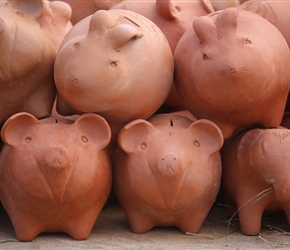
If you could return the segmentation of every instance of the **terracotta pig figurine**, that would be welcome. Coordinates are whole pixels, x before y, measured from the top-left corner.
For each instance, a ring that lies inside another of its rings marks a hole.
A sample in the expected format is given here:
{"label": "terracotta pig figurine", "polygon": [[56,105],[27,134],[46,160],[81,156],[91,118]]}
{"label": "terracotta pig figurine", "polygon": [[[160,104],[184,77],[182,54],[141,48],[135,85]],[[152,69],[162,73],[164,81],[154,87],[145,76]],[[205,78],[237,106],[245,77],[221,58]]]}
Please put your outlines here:
{"label": "terracotta pig figurine", "polygon": [[221,175],[221,163],[219,150],[223,144],[223,138],[220,129],[212,122],[204,119],[193,121],[182,115],[164,114],[153,115],[149,120],[138,119],[129,123],[123,127],[119,134],[118,139],[119,148],[116,149],[113,159],[114,181],[114,187],[115,193],[127,217],[131,228],[134,233],[144,233],[155,226],[177,226],[184,232],[198,233],[205,219],[215,200],[220,187]]}
{"label": "terracotta pig figurine", "polygon": [[93,15],[82,20],[71,29],[64,39],[56,58],[54,76],[58,92],[57,111],[62,115],[70,115],[76,112],[82,113],[91,112],[97,113],[103,116],[111,126],[113,138],[126,123],[139,118],[146,119],[155,113],[167,97],[172,85],[174,64],[171,50],[166,38],[159,28],[150,20],[136,13],[126,10],[99,10]]}
{"label": "terracotta pig figurine", "polygon": [[[253,12],[263,17],[272,24],[279,30],[286,40],[290,49],[290,32],[289,28],[290,18],[289,12],[290,8],[290,1],[288,0],[281,1],[277,0],[248,0],[241,4],[238,8]],[[288,96],[287,102],[285,107],[286,111],[290,111],[290,97]]]}
{"label": "terracotta pig figurine", "polygon": [[56,120],[49,118],[38,120],[29,113],[18,113],[9,118],[4,125],[1,134],[4,145],[0,155],[0,199],[12,222],[18,241],[31,241],[39,234],[43,232],[65,232],[78,241],[88,237],[108,197],[112,183],[112,174],[111,163],[105,148],[109,143],[111,136],[110,128],[105,119],[96,114],[85,114],[78,117],[75,121],[67,119]]}
{"label": "terracotta pig figurine", "polygon": [[[177,44],[179,40],[187,29],[191,26],[193,21],[197,16],[201,16],[206,15],[215,11],[210,1],[206,0],[185,1],[183,0],[158,0],[150,1],[146,0],[136,1],[128,0],[124,0],[119,3],[115,4],[111,9],[124,9],[136,12],[144,16],[152,21],[159,27],[166,37],[170,45],[172,52],[174,53]],[[173,108],[184,109],[183,104],[178,95],[175,88],[175,84],[173,84],[170,92],[167,98],[164,103],[166,105]]]}
{"label": "terracotta pig figurine", "polygon": [[1,53],[0,62],[0,86],[1,90],[0,105],[0,127],[13,114],[24,111],[32,114],[38,118],[48,117],[51,113],[51,111],[55,97],[56,90],[53,77],[53,68],[56,52],[53,45],[41,28],[39,20],[44,13],[43,3],[41,0],[29,1],[6,0],[0,8],[0,49]]}
{"label": "terracotta pig figurine", "polygon": [[193,22],[192,28],[188,29],[179,42],[174,54],[175,64],[175,80],[177,91],[187,109],[199,119],[209,119],[218,125],[222,131],[225,139],[245,128],[258,124],[268,127],[275,127],[280,124],[284,111],[289,90],[290,78],[290,52],[285,39],[279,30],[265,19],[255,13],[235,8],[229,8],[201,17],[197,17]]}
{"label": "terracotta pig figurine", "polygon": [[[65,2],[71,6],[72,10],[71,22],[74,25],[83,19],[95,13],[96,11],[101,10],[107,10],[111,8],[112,6],[121,1],[122,0],[88,0],[84,1],[78,0],[63,0],[61,1]],[[49,0],[52,1],[56,1],[54,0]]]}
{"label": "terracotta pig figurine", "polygon": [[290,1],[288,0],[281,1],[279,0],[247,0],[237,7],[241,9],[253,12],[261,16],[274,25],[282,34],[286,40],[289,46],[290,46],[290,32],[288,28],[288,27],[290,20],[289,12],[290,6]]}
{"label": "terracotta pig figurine", "polygon": [[50,2],[46,0],[43,0],[44,9],[44,13],[40,19],[40,24],[41,28],[48,37],[54,46],[57,52],[63,39],[67,33],[73,26],[70,20],[72,15],[72,10],[69,4],[65,3],[66,2],[58,1]]}
{"label": "terracotta pig figurine", "polygon": [[222,150],[223,177],[222,178],[222,192],[225,198],[226,204],[236,209],[233,212],[237,210],[242,232],[247,235],[259,235],[261,228],[262,215],[265,213],[272,213],[284,210],[288,218],[288,222],[290,225],[290,181],[289,177],[290,171],[290,157],[289,153],[290,143],[290,130],[283,127],[272,128],[274,129],[258,128],[253,128],[236,135],[226,142]]}

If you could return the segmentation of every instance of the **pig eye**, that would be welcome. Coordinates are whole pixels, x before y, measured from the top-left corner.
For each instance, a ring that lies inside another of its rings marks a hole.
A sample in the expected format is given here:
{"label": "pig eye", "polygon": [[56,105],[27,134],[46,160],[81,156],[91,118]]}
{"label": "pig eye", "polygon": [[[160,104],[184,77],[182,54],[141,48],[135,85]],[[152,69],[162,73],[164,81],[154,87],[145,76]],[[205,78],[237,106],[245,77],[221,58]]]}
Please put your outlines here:
{"label": "pig eye", "polygon": [[252,43],[250,39],[246,38],[245,40],[245,44],[251,44]]}
{"label": "pig eye", "polygon": [[195,147],[200,147],[200,144],[198,140],[194,140],[194,142],[193,143]]}
{"label": "pig eye", "polygon": [[147,146],[147,144],[146,143],[142,143],[140,146],[143,151]]}
{"label": "pig eye", "polygon": [[210,58],[205,54],[203,54],[203,60],[208,60]]}
{"label": "pig eye", "polygon": [[110,61],[110,66],[113,68],[117,67],[118,65],[117,61],[112,61],[111,63]]}
{"label": "pig eye", "polygon": [[81,140],[86,143],[88,142],[88,138],[87,137],[83,135],[82,137],[81,135]]}
{"label": "pig eye", "polygon": [[28,136],[23,140],[27,143],[30,143],[32,141],[32,137]]}

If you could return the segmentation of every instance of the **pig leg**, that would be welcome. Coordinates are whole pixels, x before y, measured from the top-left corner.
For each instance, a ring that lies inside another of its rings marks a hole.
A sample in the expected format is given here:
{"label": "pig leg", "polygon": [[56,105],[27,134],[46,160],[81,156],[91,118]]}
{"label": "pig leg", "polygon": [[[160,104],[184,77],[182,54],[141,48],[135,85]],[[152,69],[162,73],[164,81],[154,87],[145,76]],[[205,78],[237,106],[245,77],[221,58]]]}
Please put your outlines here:
{"label": "pig leg", "polygon": [[155,226],[155,225],[150,217],[151,216],[141,214],[140,212],[137,212],[133,210],[129,211],[126,212],[128,212],[127,215],[128,221],[132,231],[135,233],[140,234],[144,233],[148,231]]}
{"label": "pig leg", "polygon": [[263,208],[257,204],[252,204],[246,205],[243,207],[241,206],[246,203],[238,203],[238,207],[242,207],[238,212],[239,220],[241,228],[243,234],[248,235],[257,235],[260,233],[261,227],[261,223],[263,211],[264,208]]}
{"label": "pig leg", "polygon": [[200,230],[205,220],[208,213],[208,208],[207,210],[203,208],[203,209],[198,210],[194,209],[193,210],[190,214],[186,214],[182,216],[179,221],[177,226],[185,233],[189,232],[190,233],[198,233]]}
{"label": "pig leg", "polygon": [[64,227],[64,231],[70,235],[73,239],[78,240],[86,240],[89,236],[96,221],[101,211],[101,208],[97,208],[93,206],[86,211],[82,211],[81,213],[75,214],[71,217],[68,218],[66,222],[66,226]]}
{"label": "pig leg", "polygon": [[34,218],[29,214],[26,214],[20,211],[16,211],[10,216],[13,225],[16,236],[19,241],[31,241],[35,239],[42,231],[42,226],[38,219]]}

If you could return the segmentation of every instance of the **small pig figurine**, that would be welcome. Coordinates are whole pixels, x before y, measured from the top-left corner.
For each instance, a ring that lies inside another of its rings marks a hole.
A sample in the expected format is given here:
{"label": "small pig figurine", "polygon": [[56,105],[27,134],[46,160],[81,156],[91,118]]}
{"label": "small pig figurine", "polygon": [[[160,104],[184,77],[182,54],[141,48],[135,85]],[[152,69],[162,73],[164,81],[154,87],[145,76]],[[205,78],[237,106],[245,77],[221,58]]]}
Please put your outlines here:
{"label": "small pig figurine", "polygon": [[78,117],[75,121],[71,120],[47,118],[39,121],[31,114],[22,112],[14,115],[7,120],[1,132],[2,139],[5,143],[0,155],[0,199],[12,222],[18,241],[31,241],[42,232],[63,232],[67,233],[76,240],[82,240],[88,237],[95,222],[108,197],[112,183],[112,172],[110,160],[104,148],[108,145],[111,135],[109,126],[103,118],[96,114],[85,114]]}
{"label": "small pig figurine", "polygon": [[114,183],[114,191],[128,219],[131,228],[134,233],[144,233],[155,226],[177,226],[184,232],[198,233],[215,200],[220,187],[221,175],[221,163],[219,150],[223,144],[223,138],[220,129],[212,122],[204,119],[193,121],[182,115],[164,114],[153,115],[149,120],[138,119],[129,123],[123,127],[119,134],[118,139],[119,148],[117,148],[113,157]]}
{"label": "small pig figurine", "polygon": [[290,130],[283,127],[271,128],[273,129],[259,128],[252,128],[244,132],[241,132],[225,142],[224,146],[221,151],[222,153],[223,175],[222,180],[222,192],[225,198],[225,203],[231,207],[236,207],[237,209],[242,232],[246,235],[257,235],[260,233],[262,216],[265,213],[272,213],[284,210],[288,218],[288,222],[290,226],[290,156],[289,152],[290,144]]}
{"label": "small pig figurine", "polygon": [[58,1],[50,2],[46,0],[43,0],[44,12],[40,19],[40,24],[41,28],[48,37],[54,46],[56,51],[58,51],[60,45],[63,39],[67,33],[73,26],[70,20],[72,14],[72,10],[69,4],[65,3],[66,2]]}
{"label": "small pig figurine", "polygon": [[155,113],[167,97],[172,85],[174,64],[173,63],[173,55],[167,40],[158,27],[150,20],[136,13],[126,10],[99,10],[93,15],[82,20],[70,30],[64,39],[56,58],[54,76],[58,92],[57,111],[62,115],[70,115],[76,112],[82,113],[91,112],[97,113],[103,116],[111,126],[113,139],[124,125],[131,121],[139,118],[146,119]]}
{"label": "small pig figurine", "polygon": [[[122,0],[88,0],[84,1],[78,0],[63,0],[61,1],[65,2],[71,6],[72,10],[71,22],[75,25],[77,23],[88,16],[89,16],[95,13],[96,11],[101,10],[107,10],[117,3],[121,1]],[[53,0],[52,0],[50,1],[55,1]]]}
{"label": "small pig figurine", "polygon": [[[174,53],[177,44],[179,40],[187,29],[191,26],[193,21],[197,16],[201,16],[206,15],[215,11],[210,1],[206,0],[185,1],[183,0],[159,0],[149,1],[145,0],[137,1],[128,0],[124,0],[119,3],[115,4],[111,9],[124,9],[136,12],[144,16],[152,21],[159,27],[166,37],[170,45],[172,52]],[[175,84],[173,84],[170,92],[164,104],[170,107],[179,109],[183,108],[183,104],[176,92]]]}
{"label": "small pig figurine", "polygon": [[41,0],[29,1],[6,0],[0,8],[0,49],[1,53],[0,64],[0,86],[1,90],[0,105],[0,127],[13,114],[24,111],[32,114],[38,118],[49,117],[55,98],[56,90],[53,77],[53,68],[56,52],[51,42],[42,30],[40,26],[39,21],[44,13],[43,3]]}
{"label": "small pig figurine", "polygon": [[290,85],[290,52],[285,39],[276,27],[260,16],[251,12],[234,8],[228,8],[202,17],[197,17],[193,22],[193,27],[187,30],[180,40],[175,51],[175,80],[177,91],[185,106],[190,111],[199,119],[209,119],[218,125],[222,131],[225,139],[229,138],[233,134],[247,127],[258,124],[268,127],[275,127],[280,124],[284,111]]}

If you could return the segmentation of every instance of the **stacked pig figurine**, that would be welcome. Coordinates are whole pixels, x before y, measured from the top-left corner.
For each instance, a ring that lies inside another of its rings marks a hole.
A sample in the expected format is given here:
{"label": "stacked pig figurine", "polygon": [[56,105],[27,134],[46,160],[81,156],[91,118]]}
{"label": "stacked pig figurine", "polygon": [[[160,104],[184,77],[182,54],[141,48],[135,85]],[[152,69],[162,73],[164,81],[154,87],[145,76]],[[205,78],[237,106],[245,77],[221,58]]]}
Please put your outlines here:
{"label": "stacked pig figurine", "polygon": [[[74,25],[68,20],[73,13],[64,2],[40,0],[32,1],[7,0],[0,3],[0,35],[7,37],[15,43],[6,43],[7,39],[1,40],[2,47],[8,50],[3,54],[8,58],[0,63],[3,111],[1,136],[4,144],[0,154],[0,200],[11,218],[18,240],[31,241],[41,232],[65,232],[75,239],[87,239],[113,186],[116,195],[125,212],[133,233],[144,233],[156,226],[177,226],[184,232],[198,233],[216,198],[221,184],[225,200],[241,209],[239,213],[243,234],[259,234],[262,212],[282,210],[288,211],[288,180],[279,176],[280,166],[277,159],[288,161],[286,150],[290,131],[284,127],[279,127],[286,107],[290,85],[290,53],[286,38],[288,33],[284,26],[271,24],[269,17],[261,17],[254,8],[261,2],[252,0],[237,7],[215,11],[209,1],[200,1],[192,20],[182,20],[184,10],[190,9],[193,3],[177,1],[151,1],[149,9],[142,9],[148,18],[137,12],[138,2],[126,1],[108,10],[99,10],[84,18]],[[156,114],[168,97],[174,86],[185,111],[180,113]],[[255,204],[241,208],[251,197],[266,189],[270,192],[269,196]],[[182,27],[176,37],[171,38],[167,31],[174,27]],[[248,211],[256,211],[252,215],[253,227],[248,226]],[[19,170],[20,163],[25,170],[27,174],[23,175]],[[13,36],[17,30],[24,38],[20,41],[18,35]],[[19,24],[19,30],[15,29],[14,20]],[[25,51],[20,45],[27,44]],[[187,23],[185,28],[180,23]]]}

